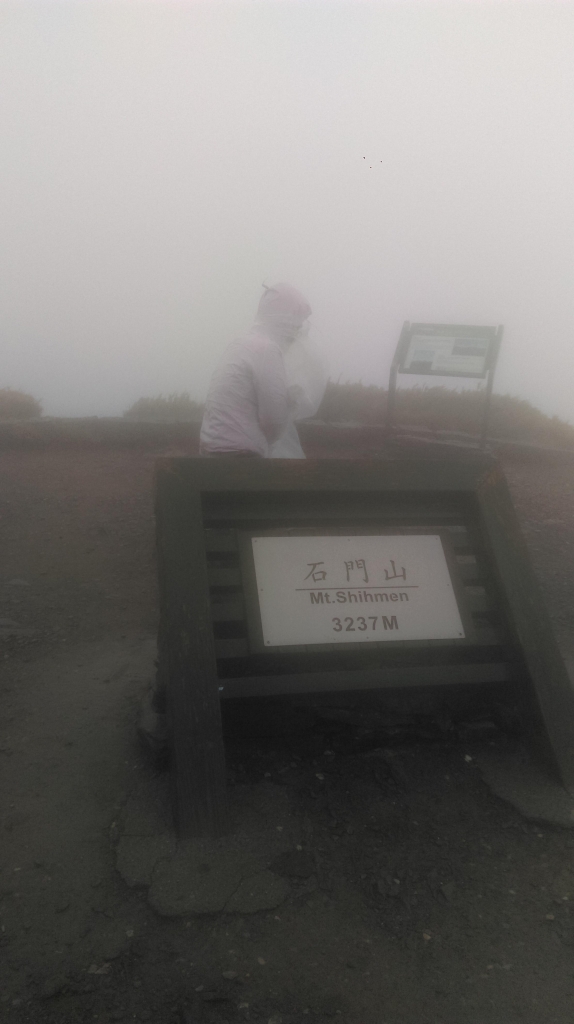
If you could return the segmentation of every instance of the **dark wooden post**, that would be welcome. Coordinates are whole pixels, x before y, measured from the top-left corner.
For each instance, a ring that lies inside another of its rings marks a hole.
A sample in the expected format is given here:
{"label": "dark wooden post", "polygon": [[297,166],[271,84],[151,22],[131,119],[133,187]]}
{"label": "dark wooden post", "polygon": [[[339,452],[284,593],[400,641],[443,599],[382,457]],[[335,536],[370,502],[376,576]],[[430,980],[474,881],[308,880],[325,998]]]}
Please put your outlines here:
{"label": "dark wooden post", "polygon": [[156,513],[161,611],[159,638],[159,670],[167,680],[167,708],[170,737],[172,791],[177,830],[181,837],[218,836],[226,830],[227,820],[225,762],[214,646],[210,615],[207,570],[199,494],[184,477],[177,460],[165,459],[158,464],[156,476]]}
{"label": "dark wooden post", "polygon": [[386,426],[386,434],[391,439],[394,427],[394,416],[396,397],[396,386],[399,362],[403,352],[404,340],[408,333],[410,324],[407,320],[403,325],[391,365],[387,397]]}
{"label": "dark wooden post", "polygon": [[574,692],[553,633],[552,624],[531,564],[507,484],[499,467],[485,474],[478,484],[477,495],[484,536],[492,558],[492,569],[504,597],[508,619],[518,647],[524,659],[529,685],[529,696],[533,717],[533,740],[547,760],[554,768],[565,788],[574,793]]}

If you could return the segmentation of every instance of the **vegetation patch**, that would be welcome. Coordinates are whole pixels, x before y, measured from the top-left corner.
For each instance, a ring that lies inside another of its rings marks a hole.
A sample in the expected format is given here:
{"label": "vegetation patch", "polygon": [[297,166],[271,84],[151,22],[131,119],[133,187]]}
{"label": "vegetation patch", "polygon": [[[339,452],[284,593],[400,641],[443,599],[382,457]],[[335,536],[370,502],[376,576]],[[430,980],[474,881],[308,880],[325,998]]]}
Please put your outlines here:
{"label": "vegetation patch", "polygon": [[[396,395],[394,423],[397,428],[410,427],[434,432],[447,431],[476,437],[480,432],[485,394],[478,390],[455,390],[440,385],[399,390]],[[493,394],[491,404],[488,433],[491,438],[560,448],[574,448],[574,426],[556,416],[548,416],[526,400],[512,395]],[[381,425],[386,422],[388,393],[385,388],[357,383],[329,381],[321,406],[314,419],[323,423]],[[124,418],[132,421],[166,423],[201,422],[204,405],[191,398],[189,393],[139,398],[124,414]]]}
{"label": "vegetation patch", "polygon": [[179,394],[175,393],[167,396],[160,395],[155,397],[140,397],[124,414],[124,418],[137,421],[160,422],[197,422],[201,420],[203,413],[203,406],[191,398],[188,392]]}
{"label": "vegetation patch", "polygon": [[42,416],[42,407],[40,402],[31,395],[23,392],[7,387],[0,389],[0,420],[22,420],[38,418]]}
{"label": "vegetation patch", "polygon": [[[468,390],[457,391],[441,386],[400,389],[396,395],[394,422],[397,427],[401,425],[428,429],[435,432],[443,430],[468,434],[476,436],[480,430],[484,399],[483,392]],[[494,394],[492,398],[488,432],[490,437],[506,440],[520,441],[552,447],[574,447],[574,426],[555,416],[550,417],[534,407],[530,402],[515,396]],[[316,418],[333,423],[355,422],[375,425],[385,423],[387,411],[387,389],[356,383],[329,383]]]}

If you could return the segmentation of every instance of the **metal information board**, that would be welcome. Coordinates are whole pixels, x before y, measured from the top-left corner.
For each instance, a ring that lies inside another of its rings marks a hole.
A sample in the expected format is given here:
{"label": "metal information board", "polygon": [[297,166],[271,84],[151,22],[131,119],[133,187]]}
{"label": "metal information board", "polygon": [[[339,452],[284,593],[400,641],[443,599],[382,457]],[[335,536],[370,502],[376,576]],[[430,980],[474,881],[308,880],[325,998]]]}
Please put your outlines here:
{"label": "metal information board", "polygon": [[371,643],[408,640],[461,639],[465,636],[440,536],[434,535],[381,535],[375,536],[252,537],[252,546],[264,645],[268,647],[313,644]]}
{"label": "metal information board", "polygon": [[398,374],[486,379],[480,446],[485,446],[494,373],[503,333],[502,325],[497,327],[405,322],[395,352],[390,370],[387,411],[387,429],[391,434],[393,426],[397,378]]}

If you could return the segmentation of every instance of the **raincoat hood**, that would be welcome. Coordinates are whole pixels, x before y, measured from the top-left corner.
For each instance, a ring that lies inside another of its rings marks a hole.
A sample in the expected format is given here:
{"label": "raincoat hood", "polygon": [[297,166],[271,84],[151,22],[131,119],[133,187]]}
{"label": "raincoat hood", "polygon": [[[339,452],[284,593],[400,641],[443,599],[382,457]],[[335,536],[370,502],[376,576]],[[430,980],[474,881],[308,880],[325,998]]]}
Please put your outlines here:
{"label": "raincoat hood", "polygon": [[289,339],[295,336],[311,313],[311,308],[308,302],[302,294],[290,285],[283,283],[278,283],[270,287],[264,286],[265,290],[260,300],[257,312],[256,323],[267,328],[270,333]]}

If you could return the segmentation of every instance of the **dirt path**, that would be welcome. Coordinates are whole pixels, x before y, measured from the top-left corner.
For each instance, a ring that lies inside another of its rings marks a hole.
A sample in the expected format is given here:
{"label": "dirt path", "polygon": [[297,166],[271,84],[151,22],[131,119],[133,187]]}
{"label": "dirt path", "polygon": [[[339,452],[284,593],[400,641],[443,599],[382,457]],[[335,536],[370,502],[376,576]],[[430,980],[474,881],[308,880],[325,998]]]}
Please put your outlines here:
{"label": "dirt path", "polygon": [[[356,701],[319,710],[299,706],[275,716],[268,708],[228,722],[229,776],[233,801],[270,799],[278,817],[274,829],[292,827],[300,839],[289,858],[276,861],[275,872],[287,882],[288,894],[276,910],[167,918],[152,911],[143,888],[128,887],[115,869],[116,836],[134,792],[162,793],[163,781],[141,756],[134,729],[138,701],[152,671],[156,617],[151,490],[152,457],[138,452],[61,451],[0,454],[2,567],[0,575],[2,827],[0,867],[1,1020],[41,1022],[150,1020],[157,1024],[223,1023],[245,1020],[298,1024],[343,1020],[349,1024],[566,1024],[572,1020],[574,923],[574,832],[528,823],[486,789],[475,762],[485,744],[507,742],[496,728],[477,736],[470,722],[446,716],[377,718],[376,709]],[[574,628],[574,472],[567,462],[512,461],[506,469],[563,648],[569,654]]]}

